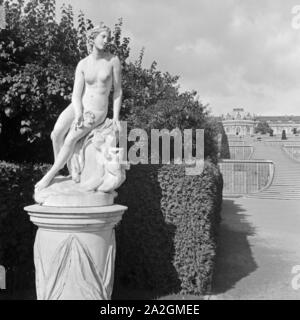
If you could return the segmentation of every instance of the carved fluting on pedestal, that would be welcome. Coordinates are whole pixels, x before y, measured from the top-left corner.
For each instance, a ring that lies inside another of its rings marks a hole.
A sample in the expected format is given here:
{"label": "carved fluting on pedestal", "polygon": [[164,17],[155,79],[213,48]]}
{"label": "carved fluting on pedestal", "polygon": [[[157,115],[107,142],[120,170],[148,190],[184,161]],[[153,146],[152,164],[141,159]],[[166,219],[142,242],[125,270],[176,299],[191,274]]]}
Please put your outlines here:
{"label": "carved fluting on pedestal", "polygon": [[120,220],[127,207],[116,205],[103,207],[79,208],[59,208],[34,205],[24,208],[29,213],[31,221],[39,227],[34,244],[34,258],[36,274],[37,299],[42,300],[110,300],[112,292],[114,279],[114,266],[116,251],[114,227]]}

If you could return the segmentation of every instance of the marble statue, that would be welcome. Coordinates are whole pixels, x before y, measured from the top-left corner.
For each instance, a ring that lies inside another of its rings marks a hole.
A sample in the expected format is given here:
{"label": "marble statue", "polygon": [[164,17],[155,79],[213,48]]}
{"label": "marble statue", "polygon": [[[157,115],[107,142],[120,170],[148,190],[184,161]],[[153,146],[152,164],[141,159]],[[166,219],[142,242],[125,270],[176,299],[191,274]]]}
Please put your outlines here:
{"label": "marble statue", "polygon": [[[110,30],[102,24],[91,30],[88,37],[89,55],[78,63],[75,74],[72,102],[60,115],[51,134],[55,160],[53,165],[47,173],[35,186],[34,200],[38,203],[25,208],[34,224],[38,226],[34,247],[34,259],[36,274],[37,298],[41,300],[69,300],[73,299],[90,300],[107,300],[111,298],[114,276],[114,264],[116,251],[114,227],[121,219],[127,207],[114,204],[115,191],[125,180],[125,171],[129,166],[122,162],[124,149],[116,147],[121,128],[119,118],[122,95],[120,60],[105,49],[110,37]],[[108,97],[113,85],[113,119],[107,119]],[[67,163],[70,176],[59,176],[58,172]]]}
{"label": "marble statue", "polygon": [[57,173],[66,163],[70,156],[73,154],[76,143],[105,121],[108,109],[108,97],[113,84],[114,90],[114,107],[113,125],[120,130],[119,116],[122,96],[121,79],[121,65],[118,57],[113,55],[105,50],[107,44],[110,36],[110,31],[106,26],[101,25],[90,32],[89,39],[93,39],[93,47],[92,52],[78,63],[75,74],[74,86],[72,96],[72,102],[62,113],[59,117],[51,134],[53,145],[55,161],[52,167],[46,175],[36,184],[35,188],[37,191],[45,188],[50,184]]}
{"label": "marble statue", "polygon": [[[91,195],[86,192],[98,192],[111,193],[124,182],[126,165],[121,165],[119,159],[121,159],[123,150],[116,148],[117,137],[120,130],[119,116],[122,96],[121,79],[121,68],[119,58],[106,51],[105,49],[110,37],[110,30],[102,24],[91,31],[88,39],[92,49],[90,55],[79,62],[76,69],[72,102],[60,115],[51,134],[55,161],[51,169],[35,186],[35,200],[41,204],[53,203],[56,194],[59,201],[54,205],[62,205],[61,200],[63,196],[70,199],[62,202],[69,206],[71,200],[74,206],[81,204],[86,205],[88,201],[90,206],[99,205],[99,202],[93,203]],[[113,120],[107,119],[108,97],[113,85],[114,91]],[[71,176],[68,178],[56,176],[58,172],[67,163]],[[111,203],[111,198],[102,201],[104,206]],[[88,152],[89,143],[93,145],[92,151]]]}

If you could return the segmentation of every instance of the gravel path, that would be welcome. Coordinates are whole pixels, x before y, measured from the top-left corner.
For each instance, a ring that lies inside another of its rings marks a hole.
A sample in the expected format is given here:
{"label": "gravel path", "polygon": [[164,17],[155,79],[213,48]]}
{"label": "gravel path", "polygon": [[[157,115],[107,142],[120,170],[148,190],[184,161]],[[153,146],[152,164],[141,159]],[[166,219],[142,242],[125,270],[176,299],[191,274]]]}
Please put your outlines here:
{"label": "gravel path", "polygon": [[[280,200],[237,198],[228,198],[223,200],[222,221],[219,237],[219,246],[213,286],[213,294],[210,299],[300,299],[300,291],[292,288],[292,279],[296,276],[292,272],[293,267],[300,264],[300,200]],[[297,284],[300,288],[300,278]]]}

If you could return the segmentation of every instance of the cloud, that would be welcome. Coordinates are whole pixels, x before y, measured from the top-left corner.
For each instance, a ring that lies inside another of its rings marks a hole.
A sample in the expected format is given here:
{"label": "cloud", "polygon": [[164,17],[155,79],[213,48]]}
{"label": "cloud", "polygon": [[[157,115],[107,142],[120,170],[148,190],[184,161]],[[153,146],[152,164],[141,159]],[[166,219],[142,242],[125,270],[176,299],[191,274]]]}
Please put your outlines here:
{"label": "cloud", "polygon": [[[160,69],[179,76],[182,90],[197,90],[201,100],[210,102],[213,113],[218,114],[227,112],[237,106],[243,106],[253,113],[278,114],[287,113],[299,114],[300,90],[300,30],[294,30],[291,26],[292,16],[291,11],[296,2],[289,0],[253,0],[249,1],[239,0],[166,0],[162,1],[156,0],[149,1],[143,0],[91,0],[87,1],[75,0],[69,1],[77,10],[81,9],[94,21],[104,20],[107,24],[113,26],[121,16],[124,22],[124,35],[131,36],[131,59],[136,59],[141,48],[146,47],[144,65],[149,66],[153,60],[157,61]],[[57,4],[61,6],[62,0],[57,0]]]}

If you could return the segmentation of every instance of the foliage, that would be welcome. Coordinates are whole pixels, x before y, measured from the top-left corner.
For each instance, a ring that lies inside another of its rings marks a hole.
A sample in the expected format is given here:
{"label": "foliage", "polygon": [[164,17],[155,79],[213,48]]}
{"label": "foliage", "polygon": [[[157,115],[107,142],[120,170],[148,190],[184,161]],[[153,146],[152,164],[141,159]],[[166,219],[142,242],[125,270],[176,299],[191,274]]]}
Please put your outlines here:
{"label": "foliage", "polygon": [[210,119],[211,126],[213,127],[215,132],[216,132],[218,139],[218,158],[223,159],[230,159],[230,150],[229,145],[228,138],[223,126],[222,122],[217,121],[213,119]]}
{"label": "foliage", "polygon": [[[70,102],[74,78],[74,70],[79,60],[87,54],[85,45],[86,37],[86,31],[93,27],[92,22],[81,13],[78,18],[78,28],[74,27],[74,16],[72,7],[63,5],[61,9],[61,19],[58,23],[55,19],[55,0],[31,0],[25,2],[21,0],[15,1],[9,0],[5,1],[7,28],[0,31],[0,118],[2,125],[2,132],[6,137],[1,139],[2,159],[24,160],[23,149],[36,150],[31,153],[27,152],[28,160],[49,160],[51,152],[49,137],[54,124],[58,116]],[[129,52],[129,38],[120,39],[122,20],[115,25],[112,38],[112,45],[123,63],[128,56]],[[13,135],[9,134],[13,131]]]}
{"label": "foliage", "polygon": [[[0,146],[3,151],[1,155],[2,159],[49,161],[52,157],[50,133],[58,116],[66,106],[70,103],[75,69],[77,62],[87,55],[86,40],[86,31],[93,27],[92,21],[86,18],[81,11],[78,17],[78,26],[75,27],[74,16],[72,7],[63,5],[61,9],[61,20],[57,21],[55,15],[55,0],[39,0],[19,1],[6,0],[7,28],[0,31],[0,120],[2,124],[2,136]],[[159,71],[155,60],[148,69],[143,67],[144,47],[135,63],[128,61],[130,50],[130,38],[122,36],[122,18],[115,25],[112,34],[112,40],[109,47],[110,51],[119,56],[123,70],[122,78],[123,96],[123,102],[121,112],[121,119],[129,121],[129,127],[136,127],[148,130],[152,128],[160,129],[165,128],[206,129],[205,136],[205,154],[215,161],[217,152],[215,132],[208,123],[206,119],[208,114],[207,109],[196,99],[196,91],[179,93],[178,76],[173,76],[166,72]],[[112,92],[110,96],[108,116],[112,116]]]}
{"label": "foliage", "polygon": [[287,140],[286,131],[284,130],[283,129],[282,134],[281,140]]}
{"label": "foliage", "polygon": [[270,128],[268,123],[265,121],[259,121],[255,129],[255,133],[257,133],[266,134],[271,132],[271,128]]}
{"label": "foliage", "polygon": [[30,222],[28,217],[23,208],[33,202],[32,198],[34,182],[42,176],[47,169],[47,166],[35,166],[27,164],[22,165],[3,162],[0,162],[0,190],[1,194],[0,201],[0,265],[3,265],[7,271],[7,292],[13,293],[19,290],[24,290],[34,288],[33,246],[36,229],[34,225]]}
{"label": "foliage", "polygon": [[221,141],[220,154],[220,158],[223,159],[230,159],[230,151],[228,139],[227,134],[226,134],[223,126],[222,124],[221,131]]}
{"label": "foliage", "polygon": [[[165,129],[171,131],[176,128],[180,129],[183,137],[184,134],[184,129],[193,129],[193,133],[197,129],[204,129],[205,153],[205,157],[210,157],[213,161],[217,161],[217,143],[216,139],[217,135],[217,130],[212,123],[208,121],[208,113],[203,105],[199,101],[195,99],[196,92],[185,92],[172,97],[157,100],[157,102],[146,107],[140,106],[132,106],[132,112],[126,118],[128,122],[129,129],[136,128],[141,128],[145,130],[150,138],[151,134],[151,129],[156,129],[160,130]],[[195,157],[196,142],[196,138],[194,133],[193,138],[193,153]]]}
{"label": "foliage", "polygon": [[117,243],[118,251],[116,263],[116,279],[129,287],[154,290],[159,295],[174,293],[201,295],[210,291],[211,281],[214,264],[216,245],[215,235],[218,228],[222,198],[222,177],[217,166],[206,161],[204,172],[199,176],[185,176],[185,167],[176,165],[171,166],[139,165],[132,168],[128,173],[126,182],[119,190],[118,202],[129,207],[123,218],[117,229]]}

